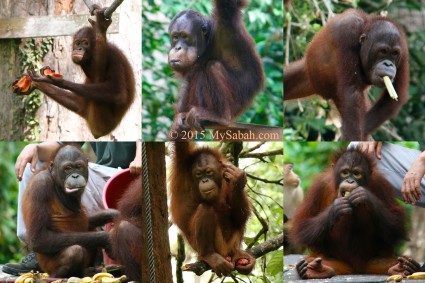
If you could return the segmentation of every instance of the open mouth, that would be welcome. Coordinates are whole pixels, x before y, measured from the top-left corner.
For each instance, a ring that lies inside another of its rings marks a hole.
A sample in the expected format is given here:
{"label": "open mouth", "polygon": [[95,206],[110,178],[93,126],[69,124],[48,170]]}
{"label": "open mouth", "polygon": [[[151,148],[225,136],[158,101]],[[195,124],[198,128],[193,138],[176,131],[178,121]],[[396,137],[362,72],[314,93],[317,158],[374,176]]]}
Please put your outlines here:
{"label": "open mouth", "polygon": [[347,196],[351,193],[349,191],[345,191],[341,193],[341,196],[344,197],[349,197]]}

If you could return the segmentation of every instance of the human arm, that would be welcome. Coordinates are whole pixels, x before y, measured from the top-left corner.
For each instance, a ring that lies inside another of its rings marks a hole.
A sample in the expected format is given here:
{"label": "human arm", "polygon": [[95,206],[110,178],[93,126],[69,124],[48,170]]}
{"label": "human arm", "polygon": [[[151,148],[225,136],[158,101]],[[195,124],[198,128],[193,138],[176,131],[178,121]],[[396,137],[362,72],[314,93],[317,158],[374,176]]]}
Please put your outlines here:
{"label": "human arm", "polygon": [[359,142],[357,146],[360,150],[371,155],[371,156],[375,155],[380,161],[382,157],[381,154],[382,146],[382,142]]}
{"label": "human arm", "polygon": [[142,142],[141,140],[137,140],[136,143],[136,151],[134,160],[130,163],[129,167],[131,175],[132,174],[141,174],[142,170]]}
{"label": "human arm", "polygon": [[30,168],[33,173],[35,171],[35,167],[38,161],[48,161],[52,153],[56,151],[60,146],[60,144],[56,142],[44,142],[40,144],[30,144],[24,147],[24,148],[19,155],[16,161],[15,166],[15,173],[18,180],[21,181],[23,173],[25,169],[27,163],[31,164]]}
{"label": "human arm", "polygon": [[413,204],[414,205],[416,201],[420,200],[422,196],[421,187],[421,181],[425,173],[425,150],[415,159],[410,168],[404,177],[401,191],[404,202]]}

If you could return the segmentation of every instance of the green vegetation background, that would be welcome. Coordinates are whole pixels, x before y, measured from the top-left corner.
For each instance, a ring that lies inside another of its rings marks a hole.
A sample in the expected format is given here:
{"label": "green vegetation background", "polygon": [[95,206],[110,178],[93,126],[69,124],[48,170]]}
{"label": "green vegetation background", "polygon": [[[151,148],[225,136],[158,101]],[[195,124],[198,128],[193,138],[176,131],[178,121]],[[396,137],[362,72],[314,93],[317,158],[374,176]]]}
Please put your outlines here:
{"label": "green vegetation background", "polygon": [[[302,189],[306,191],[312,184],[316,176],[330,166],[331,166],[331,158],[334,153],[344,149],[348,146],[349,142],[284,142],[284,161],[294,163],[294,172],[300,177]],[[419,146],[417,142],[394,142],[394,143],[411,148],[419,150]]]}
{"label": "green vegetation background", "polygon": [[18,262],[22,259],[24,252],[22,249],[24,245],[19,241],[16,235],[17,203],[18,195],[18,181],[15,174],[15,162],[17,157],[23,148],[27,143],[16,142],[16,143],[0,142],[0,153],[2,157],[0,159],[0,184],[2,184],[0,190],[0,263],[14,262]]}
{"label": "green vegetation background", "polygon": [[[171,0],[163,1],[145,0],[143,4],[143,24],[142,37],[143,71],[142,96],[143,100],[142,119],[143,123],[142,127],[143,139],[149,141],[167,140],[168,131],[173,121],[174,115],[173,105],[176,101],[182,81],[175,78],[167,63],[167,58],[170,47],[168,31],[168,26],[172,18],[179,12],[186,9],[196,10],[204,15],[209,15],[212,10],[212,1],[179,1]],[[282,84],[283,40],[283,11],[282,2],[270,0],[250,0],[248,8],[244,10],[244,21],[249,32],[255,40],[257,50],[262,60],[266,78],[266,87],[264,91],[257,95],[253,104],[237,121],[241,122],[279,126],[283,124]]]}
{"label": "green vegetation background", "polygon": [[[412,11],[419,11],[424,9],[425,1],[407,0],[392,1],[382,0],[358,0],[340,1],[318,0],[309,0],[307,1],[294,1],[285,11],[284,25],[285,49],[285,60],[292,62],[302,57],[308,44],[316,32],[322,28],[322,13],[327,20],[329,13],[325,3],[329,3],[329,8],[335,13],[340,13],[349,8],[358,8],[370,13],[379,13],[386,10],[389,16],[397,16],[397,9],[406,9]],[[410,77],[409,100],[402,108],[398,116],[373,133],[374,140],[423,140],[425,136],[425,49],[425,27],[422,19],[422,27],[418,26],[415,32],[406,32],[410,56],[409,60],[410,66]],[[335,127],[330,116],[330,107],[326,100],[315,98],[307,100],[303,100],[301,104],[294,102],[284,104],[285,129],[284,134],[285,140],[326,140],[330,141],[335,140]],[[379,89],[372,89],[372,94],[376,99]]]}

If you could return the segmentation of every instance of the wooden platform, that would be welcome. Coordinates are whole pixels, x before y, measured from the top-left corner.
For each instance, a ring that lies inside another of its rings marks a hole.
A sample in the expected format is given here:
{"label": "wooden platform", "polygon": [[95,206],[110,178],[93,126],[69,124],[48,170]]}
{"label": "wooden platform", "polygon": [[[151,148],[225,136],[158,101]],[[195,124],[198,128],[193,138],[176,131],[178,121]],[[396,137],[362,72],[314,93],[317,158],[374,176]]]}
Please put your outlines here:
{"label": "wooden platform", "polygon": [[[337,283],[347,282],[366,283],[376,283],[385,282],[388,276],[384,275],[345,275],[335,276],[329,279],[318,279],[304,280],[300,279],[294,267],[301,259],[305,257],[304,255],[288,255],[284,257],[284,283],[316,283],[321,282]],[[425,280],[403,280],[404,283],[410,282],[414,283],[425,282]]]}

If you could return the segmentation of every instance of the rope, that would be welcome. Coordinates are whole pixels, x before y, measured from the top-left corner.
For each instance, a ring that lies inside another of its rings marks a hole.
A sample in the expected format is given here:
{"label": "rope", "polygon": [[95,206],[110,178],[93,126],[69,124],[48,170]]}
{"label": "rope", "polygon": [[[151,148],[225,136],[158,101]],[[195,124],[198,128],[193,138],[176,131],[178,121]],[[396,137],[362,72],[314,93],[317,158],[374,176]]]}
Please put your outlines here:
{"label": "rope", "polygon": [[153,237],[152,224],[151,205],[148,170],[147,161],[146,146],[145,142],[142,142],[142,160],[143,182],[143,191],[146,220],[147,236],[147,249],[149,264],[149,273],[150,283],[156,283],[155,265],[155,261],[153,247]]}

